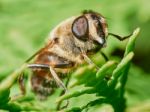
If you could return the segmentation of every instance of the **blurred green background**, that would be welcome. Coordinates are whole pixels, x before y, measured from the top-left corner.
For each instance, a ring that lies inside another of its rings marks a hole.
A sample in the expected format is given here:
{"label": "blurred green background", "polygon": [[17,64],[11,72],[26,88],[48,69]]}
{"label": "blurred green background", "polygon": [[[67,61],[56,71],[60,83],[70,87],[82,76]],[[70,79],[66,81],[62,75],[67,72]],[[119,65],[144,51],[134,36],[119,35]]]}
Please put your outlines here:
{"label": "blurred green background", "polygon": [[[119,0],[0,0],[0,80],[1,80],[18,67],[29,57],[37,50],[43,46],[51,29],[55,27],[58,23],[71,16],[79,15],[82,10],[87,9],[91,9],[95,11],[99,12],[106,17],[109,27],[109,31],[123,36],[130,34],[136,27],[140,27],[141,31],[136,43],[135,55],[132,66],[130,70],[129,76],[126,88],[126,94],[128,107],[128,111],[136,109],[146,109],[150,112],[150,68],[150,44],[149,37],[150,33],[149,29],[150,23],[150,0],[125,0],[127,1]],[[112,55],[122,56],[124,50],[125,42],[120,42],[117,40],[110,37],[108,39],[108,45],[105,51],[107,55],[111,58]]]}

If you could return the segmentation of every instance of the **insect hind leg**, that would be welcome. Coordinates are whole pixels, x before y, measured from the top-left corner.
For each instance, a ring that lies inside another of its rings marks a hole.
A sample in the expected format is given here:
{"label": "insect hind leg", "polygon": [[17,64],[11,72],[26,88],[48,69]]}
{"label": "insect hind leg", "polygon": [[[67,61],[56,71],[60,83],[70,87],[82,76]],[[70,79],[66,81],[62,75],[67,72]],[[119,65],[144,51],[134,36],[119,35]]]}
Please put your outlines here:
{"label": "insect hind leg", "polygon": [[26,91],[25,84],[24,80],[25,82],[24,77],[24,73],[23,73],[18,77],[18,81],[21,92],[22,95],[25,95]]}
{"label": "insect hind leg", "polygon": [[18,99],[22,97],[26,94],[25,82],[24,77],[24,73],[21,73],[18,78],[17,80],[18,80],[20,91],[21,89],[21,93],[19,93],[11,97],[12,102],[13,101]]}

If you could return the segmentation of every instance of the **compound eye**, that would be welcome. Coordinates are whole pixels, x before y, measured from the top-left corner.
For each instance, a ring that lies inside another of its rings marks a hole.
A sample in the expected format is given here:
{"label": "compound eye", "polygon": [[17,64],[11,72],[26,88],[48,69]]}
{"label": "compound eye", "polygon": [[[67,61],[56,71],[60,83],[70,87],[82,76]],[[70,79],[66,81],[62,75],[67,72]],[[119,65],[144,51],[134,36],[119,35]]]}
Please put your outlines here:
{"label": "compound eye", "polygon": [[74,21],[72,25],[72,31],[75,36],[79,39],[83,41],[89,40],[88,39],[88,22],[85,16],[81,16],[76,19]]}

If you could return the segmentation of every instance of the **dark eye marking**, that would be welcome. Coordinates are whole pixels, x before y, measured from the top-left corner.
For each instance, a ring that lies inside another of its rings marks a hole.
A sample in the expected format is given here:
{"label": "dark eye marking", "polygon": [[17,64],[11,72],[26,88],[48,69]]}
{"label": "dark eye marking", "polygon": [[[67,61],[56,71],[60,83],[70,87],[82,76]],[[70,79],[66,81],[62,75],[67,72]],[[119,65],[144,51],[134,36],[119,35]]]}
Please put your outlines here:
{"label": "dark eye marking", "polygon": [[97,15],[93,14],[91,14],[91,18],[94,20],[98,20],[99,18],[98,19]]}
{"label": "dark eye marking", "polygon": [[101,17],[94,14],[91,14],[91,18],[95,21],[96,25],[97,34],[101,37],[105,37],[105,34],[103,30],[104,30],[103,27],[103,22],[102,24],[100,20],[101,18]]}
{"label": "dark eye marking", "polygon": [[105,37],[105,32],[104,34],[102,23],[99,21],[98,20],[97,29],[96,27],[98,35],[101,37]]}

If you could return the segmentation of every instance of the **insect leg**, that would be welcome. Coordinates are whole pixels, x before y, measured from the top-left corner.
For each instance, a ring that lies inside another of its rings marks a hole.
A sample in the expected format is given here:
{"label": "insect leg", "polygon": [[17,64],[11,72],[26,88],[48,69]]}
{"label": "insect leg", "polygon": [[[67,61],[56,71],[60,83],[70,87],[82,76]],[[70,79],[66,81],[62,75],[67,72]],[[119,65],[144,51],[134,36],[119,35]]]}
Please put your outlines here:
{"label": "insect leg", "polygon": [[24,73],[23,73],[18,77],[18,81],[21,92],[22,95],[25,95],[26,91],[24,80]]}
{"label": "insect leg", "polygon": [[67,89],[63,82],[62,82],[58,76],[53,68],[53,67],[50,66],[46,64],[29,64],[28,67],[31,68],[36,68],[49,69],[51,73],[52,76],[58,85],[58,86],[62,87],[66,92],[67,90]]}
{"label": "insect leg", "polygon": [[104,52],[100,51],[101,55],[102,55],[106,62],[109,61],[108,57],[106,56]]}
{"label": "insect leg", "polygon": [[56,73],[54,69],[50,66],[49,65],[49,69],[50,71],[52,76],[55,80],[58,85],[58,86],[62,87],[65,91],[66,93],[67,91],[67,89],[63,82],[62,82]]}
{"label": "insect leg", "polygon": [[[63,62],[61,63],[57,63],[55,64],[56,63],[50,65],[54,68],[63,68],[72,67],[73,65],[73,63],[67,62]],[[28,67],[31,68],[39,68],[48,69],[49,67],[49,65],[45,64],[28,64]]]}
{"label": "insect leg", "polygon": [[108,33],[108,35],[110,35],[116,38],[121,41],[122,41],[130,37],[132,34],[128,35],[129,36],[125,36],[123,37],[112,33]]}
{"label": "insect leg", "polygon": [[[50,78],[52,76],[56,82],[58,86],[63,88],[64,89],[61,93],[60,96],[67,92],[67,87],[66,87],[69,81],[69,77],[66,83],[66,85],[64,84],[58,76],[53,67],[50,66],[46,64],[29,64],[28,67],[31,68],[36,68],[49,69],[49,70],[51,74]],[[64,63],[58,63],[60,64],[56,64],[55,67],[57,67],[61,68],[62,66],[62,68],[68,66],[69,67],[70,66],[69,62],[67,66],[67,62],[66,64]],[[60,102],[57,106],[57,110],[59,110],[68,106],[69,102],[67,99],[67,104],[66,102],[65,106],[61,107],[62,102]]]}
{"label": "insect leg", "polygon": [[19,87],[21,91],[21,93],[19,93],[11,97],[11,101],[14,101],[22,97],[26,94],[26,90],[24,80],[24,75],[25,74],[21,73],[18,78]]}
{"label": "insect leg", "polygon": [[99,69],[99,68],[88,56],[84,53],[81,55],[83,56],[85,61],[89,64],[93,64],[96,68],[98,71]]}
{"label": "insect leg", "polygon": [[[66,106],[61,107],[62,101],[58,103],[58,104],[56,108],[58,110],[62,109],[67,107],[69,103],[68,99],[67,102],[65,105]],[[65,86],[67,87],[70,79],[70,76],[68,76],[67,79]],[[66,91],[61,91],[60,96],[62,96],[65,92]]]}
{"label": "insect leg", "polygon": [[49,69],[49,65],[45,64],[28,64],[28,66],[27,64],[28,68],[38,68],[45,69]]}

